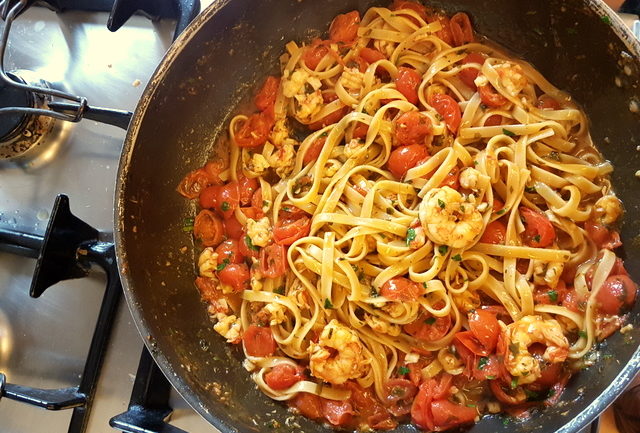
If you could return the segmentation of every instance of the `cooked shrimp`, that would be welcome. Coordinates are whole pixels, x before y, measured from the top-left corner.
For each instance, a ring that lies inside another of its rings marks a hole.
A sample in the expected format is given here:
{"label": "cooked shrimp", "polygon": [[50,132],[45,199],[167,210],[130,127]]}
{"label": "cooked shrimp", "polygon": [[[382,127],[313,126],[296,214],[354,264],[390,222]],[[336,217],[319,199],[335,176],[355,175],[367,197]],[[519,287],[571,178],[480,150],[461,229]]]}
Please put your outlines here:
{"label": "cooked shrimp", "polygon": [[521,66],[506,61],[505,63],[494,66],[500,78],[500,83],[506,91],[515,96],[521,92],[528,83],[527,79]]}
{"label": "cooked shrimp", "polygon": [[313,376],[333,384],[342,384],[351,379],[361,377],[367,364],[364,358],[364,348],[355,332],[334,319],[324,327],[317,344],[312,342],[309,348],[310,356],[309,367]]}
{"label": "cooked shrimp", "polygon": [[605,195],[596,201],[594,208],[595,215],[603,224],[608,225],[612,224],[619,219],[622,213],[622,206],[620,200],[614,195]]}
{"label": "cooked shrimp", "polygon": [[419,216],[428,236],[434,243],[447,245],[454,248],[467,248],[471,246],[477,236],[482,232],[483,226],[482,216],[476,207],[475,202],[472,198],[466,200],[458,191],[446,186],[432,189],[427,194],[420,205]]}
{"label": "cooked shrimp", "polygon": [[546,345],[546,350],[542,356],[544,360],[553,363],[563,362],[567,358],[569,351],[569,343],[563,333],[561,325],[554,319],[544,320],[541,316],[531,315],[523,318],[511,324],[504,326],[501,336],[505,344],[505,365],[511,375],[518,378],[518,383],[522,385],[532,383],[541,377],[541,369],[539,361],[533,357],[528,348],[531,344],[538,343]]}
{"label": "cooked shrimp", "polygon": [[561,275],[564,269],[564,262],[548,262],[540,260],[534,260],[534,270],[533,275],[535,284],[541,285],[545,285],[551,288],[555,288],[558,284]]}

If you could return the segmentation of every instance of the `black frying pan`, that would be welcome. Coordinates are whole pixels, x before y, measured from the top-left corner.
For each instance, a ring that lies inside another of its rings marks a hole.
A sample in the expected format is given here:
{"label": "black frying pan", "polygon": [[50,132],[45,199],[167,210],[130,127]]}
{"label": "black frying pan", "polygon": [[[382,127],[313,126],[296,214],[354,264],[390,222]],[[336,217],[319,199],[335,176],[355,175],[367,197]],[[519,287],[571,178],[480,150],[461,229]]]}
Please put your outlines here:
{"label": "black frying pan", "polygon": [[[241,365],[242,355],[238,347],[228,346],[215,332],[193,284],[195,259],[198,248],[182,229],[184,218],[195,214],[194,204],[177,195],[175,187],[187,172],[203,165],[214,152],[213,139],[225,130],[228,118],[244,95],[254,91],[263,76],[277,65],[277,59],[287,41],[323,32],[336,14],[388,3],[363,0],[221,0],[213,4],[192,23],[170,49],[148,85],[130,125],[120,163],[116,204],[116,246],[126,298],[136,323],[155,360],[183,397],[206,419],[223,432],[292,431],[284,422],[291,414],[284,405],[273,402],[259,392]],[[455,0],[430,2],[450,12],[465,11],[471,16],[476,30],[534,64],[553,84],[569,92],[584,108],[591,119],[593,140],[614,166],[613,183],[626,208],[622,235],[627,266],[635,280],[640,282],[640,243],[633,241],[640,228],[640,195],[636,194],[640,181],[633,175],[639,167],[640,118],[628,110],[632,100],[640,101],[638,81],[640,45],[618,19],[598,1],[526,0]],[[500,416],[485,418],[470,430],[474,432],[526,431],[578,432],[611,403],[640,368],[640,354],[638,350],[640,302],[630,315],[634,330],[625,336],[617,334],[602,344],[602,352],[613,354],[613,359],[599,363],[573,377],[559,405],[535,414],[526,422],[505,424]],[[301,417],[295,417],[304,432],[328,431],[325,427]],[[282,428],[266,427],[265,422],[275,418]],[[397,431],[414,431],[414,427],[402,426]]]}

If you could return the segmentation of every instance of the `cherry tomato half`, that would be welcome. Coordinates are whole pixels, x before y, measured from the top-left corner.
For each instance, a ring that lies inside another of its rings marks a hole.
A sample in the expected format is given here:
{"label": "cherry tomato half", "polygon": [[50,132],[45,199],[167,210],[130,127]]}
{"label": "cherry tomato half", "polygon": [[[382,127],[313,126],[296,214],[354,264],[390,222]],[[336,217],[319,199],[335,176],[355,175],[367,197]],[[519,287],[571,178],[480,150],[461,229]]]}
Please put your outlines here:
{"label": "cherry tomato half", "polygon": [[525,241],[530,247],[543,248],[552,244],[556,237],[555,230],[552,224],[546,216],[529,208],[523,207],[519,208],[520,213],[524,219],[525,229],[524,235]]}
{"label": "cherry tomato half", "polygon": [[400,179],[404,177],[408,170],[414,167],[429,156],[426,146],[416,144],[412,145],[399,147],[392,151],[386,166],[396,178]]}
{"label": "cherry tomato half", "polygon": [[308,235],[310,231],[311,221],[309,217],[304,216],[294,219],[285,219],[279,218],[273,229],[273,239],[278,244],[287,246],[292,244],[299,239]]}
{"label": "cherry tomato half", "polygon": [[261,112],[250,116],[242,125],[239,130],[235,133],[234,138],[237,145],[242,148],[253,148],[261,146],[266,142],[274,122],[273,116],[265,112]]}
{"label": "cherry tomato half", "polygon": [[276,278],[285,274],[287,267],[287,262],[286,247],[282,245],[273,244],[263,248],[260,252],[260,269],[263,275],[268,278]]}
{"label": "cherry tomato half", "polygon": [[508,102],[508,99],[503,96],[499,93],[496,90],[491,84],[486,84],[477,88],[480,95],[482,102],[489,107],[498,108],[504,105]]}
{"label": "cherry tomato half", "polygon": [[636,297],[637,289],[637,285],[626,275],[616,275],[608,277],[600,288],[596,296],[596,299],[599,307],[599,311],[605,314],[617,315],[622,313],[633,305]]}
{"label": "cherry tomato half", "polygon": [[406,67],[399,67],[397,76],[394,80],[398,91],[403,94],[408,101],[413,104],[416,105],[418,101],[418,87],[422,80],[422,78],[418,72],[414,69]]}
{"label": "cherry tomato half", "polygon": [[[473,90],[477,90],[477,87],[474,82],[477,77],[479,73],[479,69],[473,67],[469,67],[461,70],[458,75],[462,82]],[[462,64],[476,63],[481,65],[485,62],[486,58],[482,54],[478,53],[470,53],[462,60]]]}
{"label": "cherry tomato half", "polygon": [[223,269],[217,272],[218,277],[222,283],[229,285],[234,289],[234,292],[241,292],[247,288],[250,278],[250,272],[248,266],[244,263],[231,263],[225,265]]}
{"label": "cherry tomato half", "polygon": [[240,263],[244,260],[244,256],[240,253],[239,246],[239,242],[235,239],[227,239],[221,243],[215,250],[218,255],[218,259],[217,260],[218,264],[222,264],[226,259],[230,263],[236,264]]}
{"label": "cherry tomato half", "polygon": [[348,43],[353,41],[357,37],[357,33],[360,21],[360,16],[359,12],[354,10],[348,13],[339,15],[335,17],[330,26],[329,33],[329,37],[331,41]]}
{"label": "cherry tomato half", "polygon": [[256,96],[254,102],[257,108],[261,111],[272,111],[274,106],[277,94],[278,89],[280,84],[280,79],[274,76],[268,76],[263,85]]}
{"label": "cherry tomato half", "polygon": [[443,118],[448,128],[451,132],[456,133],[459,127],[461,120],[461,111],[457,102],[450,95],[434,93],[428,102]]}
{"label": "cherry tomato half", "polygon": [[421,285],[405,277],[394,277],[384,283],[380,290],[380,294],[390,300],[397,301],[395,300],[404,301],[413,301],[423,294],[424,290]]}
{"label": "cherry tomato half", "polygon": [[485,310],[477,309],[468,314],[469,328],[478,341],[482,344],[489,353],[493,352],[496,347],[500,331],[500,327],[497,319],[495,315]]}
{"label": "cherry tomato half", "polygon": [[222,241],[224,228],[221,220],[210,210],[203,209],[197,215],[194,222],[194,234],[195,238],[200,240],[205,247],[216,246]]}
{"label": "cherry tomato half", "polygon": [[506,240],[506,231],[507,229],[505,224],[498,220],[496,220],[489,223],[486,228],[479,241],[485,243],[498,244],[504,244]]}
{"label": "cherry tomato half", "polygon": [[428,342],[438,340],[444,337],[451,327],[451,316],[439,317],[434,317],[427,313],[423,313],[416,321],[403,326],[404,331],[415,338],[422,341]]}
{"label": "cherry tomato half", "polygon": [[395,140],[397,145],[429,144],[431,141],[432,131],[432,127],[430,119],[416,111],[410,111],[402,114],[395,119],[393,123],[394,125]]}
{"label": "cherry tomato half", "polygon": [[304,379],[303,370],[300,368],[287,363],[278,363],[271,370],[264,375],[264,380],[268,386],[275,390],[281,390],[288,389],[296,383]]}
{"label": "cherry tomato half", "polygon": [[277,345],[273,337],[271,329],[266,327],[259,327],[254,325],[250,325],[242,337],[243,343],[247,354],[258,357],[266,357],[271,355],[277,350]]}

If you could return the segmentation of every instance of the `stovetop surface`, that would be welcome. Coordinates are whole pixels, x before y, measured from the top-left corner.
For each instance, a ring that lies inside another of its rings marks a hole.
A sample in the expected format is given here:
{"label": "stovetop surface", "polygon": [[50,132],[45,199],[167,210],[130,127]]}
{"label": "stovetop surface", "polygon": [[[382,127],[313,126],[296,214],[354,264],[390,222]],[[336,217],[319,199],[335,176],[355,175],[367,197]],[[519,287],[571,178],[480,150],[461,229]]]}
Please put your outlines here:
{"label": "stovetop surface", "polygon": [[[14,23],[8,47],[7,69],[25,69],[36,71],[41,78],[56,84],[63,83],[72,93],[87,97],[90,105],[133,110],[148,80],[171,42],[174,23],[167,21],[153,23],[142,17],[134,17],[122,28],[113,34],[106,29],[108,14],[72,12],[56,14],[44,8],[35,7],[28,10]],[[38,299],[29,298],[28,292],[35,262],[31,259],[0,253],[0,369],[11,383],[43,388],[76,387],[83,368],[104,289],[105,279],[98,271],[89,278],[59,283]],[[21,166],[0,165],[0,225],[18,230],[43,234],[54,198],[60,192],[69,196],[73,213],[110,237],[113,223],[113,200],[118,161],[125,131],[84,119],[79,124],[66,124],[67,141],[36,160]],[[124,302],[122,302],[105,360],[88,426],[88,433],[114,431],[107,425],[110,418],[126,410],[142,347],[142,342]],[[51,412],[4,399],[0,405],[0,432],[14,433],[67,432],[71,411]],[[172,424],[191,432],[217,432],[174,394]],[[203,1],[203,8],[211,1]]]}

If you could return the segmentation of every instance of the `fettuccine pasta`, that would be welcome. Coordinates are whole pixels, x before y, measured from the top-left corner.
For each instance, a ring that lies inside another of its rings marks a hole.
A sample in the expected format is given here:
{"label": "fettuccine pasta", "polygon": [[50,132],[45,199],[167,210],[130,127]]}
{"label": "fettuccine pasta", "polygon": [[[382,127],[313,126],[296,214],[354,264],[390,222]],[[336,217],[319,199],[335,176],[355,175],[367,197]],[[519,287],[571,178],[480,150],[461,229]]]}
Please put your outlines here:
{"label": "fettuccine pasta", "polygon": [[267,79],[255,98],[256,113],[236,114],[222,143],[229,152],[188,175],[178,189],[185,196],[198,199],[202,209],[195,219],[194,235],[205,247],[199,257],[196,283],[215,323],[214,329],[231,343],[242,343],[247,367],[258,387],[272,399],[286,401],[301,414],[342,427],[393,429],[406,418],[425,430],[445,430],[512,407],[554,404],[575,369],[585,366],[595,343],[621,328],[637,289],[613,251],[621,242],[614,225],[623,211],[607,177],[613,169],[592,146],[586,117],[570,96],[554,87],[530,65],[511,56],[474,34],[468,15],[460,12],[451,17],[409,1],[396,0],[391,6],[340,15],[331,23],[328,39],[286,43],[279,73]]}

